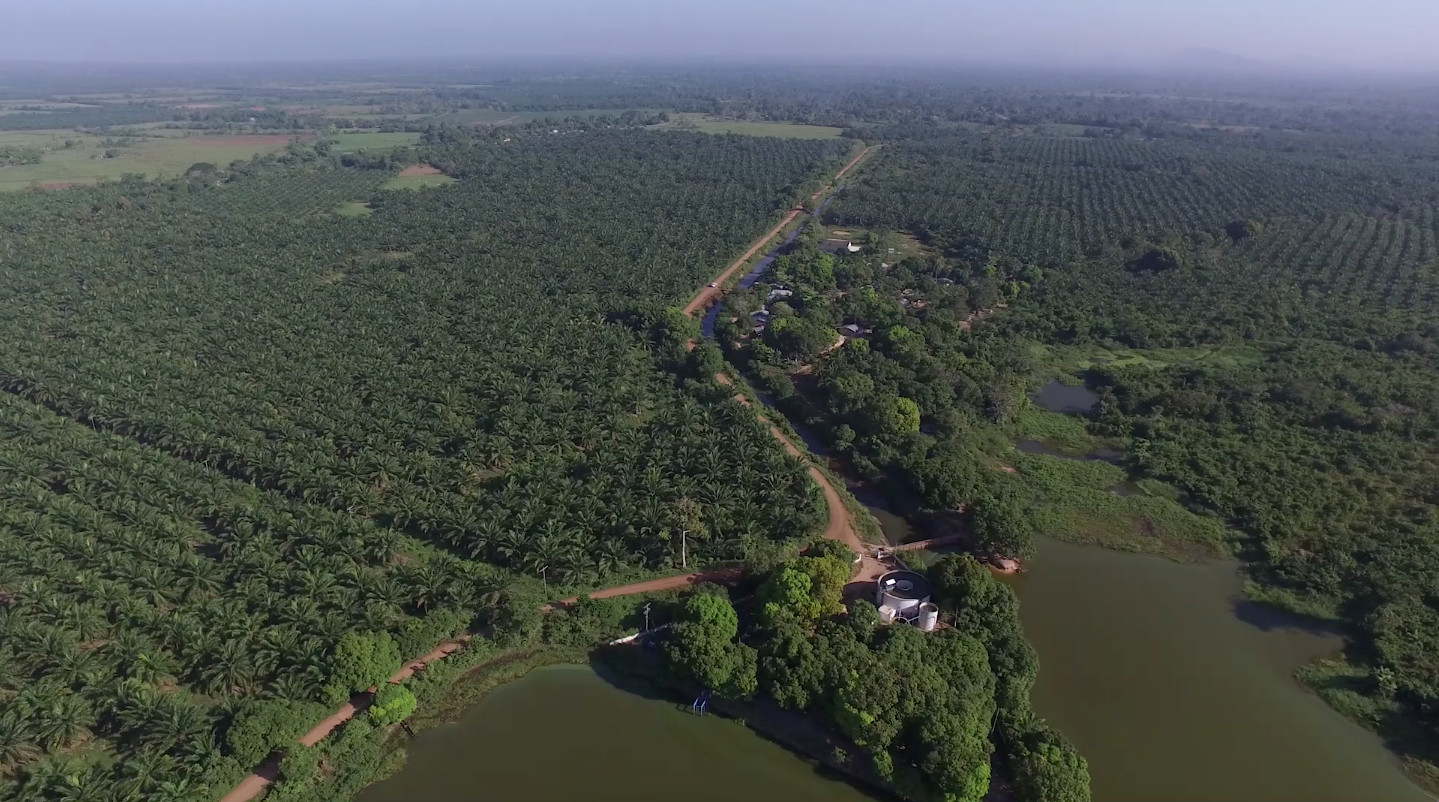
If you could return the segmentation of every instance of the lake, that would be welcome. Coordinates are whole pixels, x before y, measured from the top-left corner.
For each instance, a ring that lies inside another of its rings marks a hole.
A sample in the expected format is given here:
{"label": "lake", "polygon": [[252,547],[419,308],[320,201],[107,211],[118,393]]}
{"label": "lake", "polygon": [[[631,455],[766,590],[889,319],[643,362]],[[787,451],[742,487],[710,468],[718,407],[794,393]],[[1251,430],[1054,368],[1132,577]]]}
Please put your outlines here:
{"label": "lake", "polygon": [[671,702],[651,699],[613,687],[587,666],[560,666],[538,669],[520,680],[496,689],[464,713],[459,722],[425,731],[407,746],[408,761],[402,772],[361,792],[356,802],[605,802],[619,798],[630,802],[729,802],[746,799],[839,802],[872,802],[872,798],[846,783],[821,774],[807,762],[736,723],[716,716],[695,716]]}
{"label": "lake", "polygon": [[1339,650],[1337,635],[1300,628],[1285,616],[1239,599],[1241,583],[1233,563],[1181,564],[1162,559],[1043,539],[1028,573],[1012,580],[1020,595],[1024,631],[1038,651],[1042,669],[1032,698],[1037,711],[1066,734],[1090,762],[1095,802],[1206,802],[1241,799],[1250,802],[1420,802],[1431,798],[1407,780],[1376,736],[1343,718],[1293,680],[1296,667]]}

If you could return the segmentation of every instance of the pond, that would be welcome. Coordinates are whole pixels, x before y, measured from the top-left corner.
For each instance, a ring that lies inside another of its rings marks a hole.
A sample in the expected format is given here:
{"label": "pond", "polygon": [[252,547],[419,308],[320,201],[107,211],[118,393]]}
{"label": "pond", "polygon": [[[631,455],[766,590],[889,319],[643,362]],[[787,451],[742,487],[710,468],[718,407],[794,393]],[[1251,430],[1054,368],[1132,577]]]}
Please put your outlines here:
{"label": "pond", "polygon": [[1110,447],[1100,447],[1089,453],[1077,456],[1066,454],[1052,448],[1041,441],[1030,439],[1022,439],[1015,443],[1016,450],[1029,454],[1054,456],[1060,458],[1087,461],[1103,461],[1118,465],[1122,462],[1123,453]]}
{"label": "pond", "polygon": [[1019,593],[1025,632],[1038,651],[1042,669],[1032,697],[1037,711],[1067,735],[1090,762],[1095,802],[1209,802],[1226,799],[1256,802],[1405,802],[1431,799],[1405,778],[1377,737],[1339,715],[1293,679],[1295,668],[1341,648],[1336,634],[1304,628],[1269,609],[1240,601],[1241,584],[1234,563],[1180,564],[1159,558],[1043,539],[1029,572],[1013,580]]}
{"label": "pond", "polygon": [[1061,413],[1083,413],[1091,411],[1098,403],[1100,397],[1083,386],[1066,385],[1056,380],[1052,380],[1031,396],[1032,400],[1045,410]]}
{"label": "pond", "polygon": [[408,763],[400,773],[367,789],[357,797],[357,802],[414,802],[419,799],[452,802],[606,802],[619,798],[631,802],[729,802],[742,799],[822,800],[829,802],[872,802],[871,798],[847,783],[825,776],[805,761],[734,722],[714,716],[698,717],[672,702],[651,699],[614,687],[585,665],[538,669],[519,681],[498,688],[468,710],[458,723],[425,731],[408,745]]}

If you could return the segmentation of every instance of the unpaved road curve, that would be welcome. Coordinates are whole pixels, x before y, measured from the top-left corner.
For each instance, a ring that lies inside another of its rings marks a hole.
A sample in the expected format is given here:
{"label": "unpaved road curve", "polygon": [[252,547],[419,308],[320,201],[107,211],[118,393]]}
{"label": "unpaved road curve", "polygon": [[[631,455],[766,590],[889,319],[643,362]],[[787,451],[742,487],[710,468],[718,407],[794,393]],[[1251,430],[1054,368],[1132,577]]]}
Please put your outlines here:
{"label": "unpaved road curve", "polygon": [[[756,412],[757,416],[770,427],[771,433],[783,446],[790,455],[806,461],[809,475],[821,489],[825,498],[828,512],[828,523],[823,534],[825,538],[843,542],[857,554],[864,554],[866,550],[853,525],[852,519],[839,494],[827,476],[817,469],[792,440],[762,412]],[[722,372],[714,376],[717,382],[724,385],[733,385],[730,377]],[[747,406],[751,406],[749,399],[743,395],[735,395],[735,400]]]}

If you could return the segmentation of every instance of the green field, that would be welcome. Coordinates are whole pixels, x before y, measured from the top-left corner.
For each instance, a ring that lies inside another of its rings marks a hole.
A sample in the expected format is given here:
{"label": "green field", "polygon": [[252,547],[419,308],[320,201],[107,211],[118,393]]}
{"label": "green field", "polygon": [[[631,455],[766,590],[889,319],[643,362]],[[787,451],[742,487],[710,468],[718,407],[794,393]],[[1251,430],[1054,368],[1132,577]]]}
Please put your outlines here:
{"label": "green field", "polygon": [[[603,109],[564,109],[548,111],[509,111],[486,109],[462,109],[440,115],[434,118],[437,122],[463,124],[520,124],[544,119],[585,118],[606,115],[617,116],[633,109],[607,108]],[[646,112],[654,110],[640,109],[636,111]]]}
{"label": "green field", "polygon": [[[38,147],[47,151],[40,164],[0,167],[0,191],[15,191],[30,187],[53,188],[119,178],[126,173],[138,173],[150,178],[178,176],[194,164],[206,161],[222,168],[234,161],[283,150],[292,138],[288,134],[235,137],[173,137],[136,139],[132,145],[116,149],[113,157],[103,157],[108,149],[100,145],[104,137],[61,131],[0,132],[0,146]],[[76,143],[71,147],[65,148],[66,141]]]}
{"label": "green field", "polygon": [[457,182],[454,178],[441,174],[432,174],[430,175],[418,175],[396,176],[383,184],[381,189],[396,190],[412,190],[443,186]]}
{"label": "green field", "polygon": [[383,150],[415,144],[419,141],[421,134],[412,132],[363,132],[337,134],[328,138],[334,145],[335,151],[342,154],[356,152],[360,150]]}
{"label": "green field", "polygon": [[715,119],[703,115],[675,114],[671,122],[652,127],[656,130],[687,130],[717,134],[731,133],[744,135],[812,139],[834,139],[840,136],[842,129],[833,127],[771,122],[755,122]]}
{"label": "green field", "polygon": [[347,217],[364,217],[374,214],[374,209],[366,202],[357,201],[345,204],[336,210],[339,215]]}

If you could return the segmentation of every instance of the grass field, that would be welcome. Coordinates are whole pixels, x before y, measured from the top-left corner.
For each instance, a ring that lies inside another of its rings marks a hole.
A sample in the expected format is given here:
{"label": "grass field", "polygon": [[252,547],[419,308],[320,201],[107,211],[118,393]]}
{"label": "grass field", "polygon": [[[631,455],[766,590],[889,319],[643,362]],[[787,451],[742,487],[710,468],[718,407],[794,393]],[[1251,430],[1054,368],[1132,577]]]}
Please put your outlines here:
{"label": "grass field", "polygon": [[363,149],[372,150],[383,150],[413,144],[419,141],[420,133],[400,132],[383,133],[379,132],[363,132],[361,133],[343,133],[329,137],[335,146],[335,151],[342,154],[356,152]]}
{"label": "grass field", "polygon": [[537,120],[577,117],[581,118],[605,115],[617,116],[631,109],[609,108],[611,109],[579,109],[544,111],[499,111],[487,109],[466,109],[450,112],[436,116],[433,120],[440,122],[463,124],[520,124]]}
{"label": "grass field", "polygon": [[[289,134],[230,137],[171,137],[138,139],[134,145],[118,149],[114,158],[101,158],[107,150],[100,146],[102,137],[79,134],[69,131],[0,133],[0,146],[11,145],[37,147],[48,150],[40,164],[0,168],[0,191],[15,191],[30,187],[57,188],[118,178],[127,173],[138,173],[150,178],[178,176],[194,164],[206,161],[223,168],[235,160],[249,159],[254,155],[281,151],[292,138]],[[64,148],[66,140],[78,142],[74,147]]]}
{"label": "grass field", "polygon": [[752,122],[717,119],[695,114],[672,114],[671,122],[651,127],[655,130],[690,130],[705,133],[723,134],[728,133],[756,136],[766,136],[809,139],[834,139],[840,136],[842,129],[833,127],[771,122]]}
{"label": "grass field", "polygon": [[374,209],[366,202],[353,202],[344,205],[337,209],[337,213],[342,216],[349,217],[364,217],[374,214]]}
{"label": "grass field", "polygon": [[382,185],[382,189],[393,190],[411,190],[442,186],[457,182],[454,178],[441,174],[425,174],[423,175],[402,175],[394,177]]}
{"label": "grass field", "polygon": [[[893,263],[906,258],[922,258],[933,255],[933,250],[925,246],[912,235],[905,232],[878,232],[880,237],[879,252],[887,262]],[[826,238],[843,239],[862,243],[869,231],[865,228],[852,227],[830,227],[826,229]],[[893,252],[888,251],[892,248]]]}

